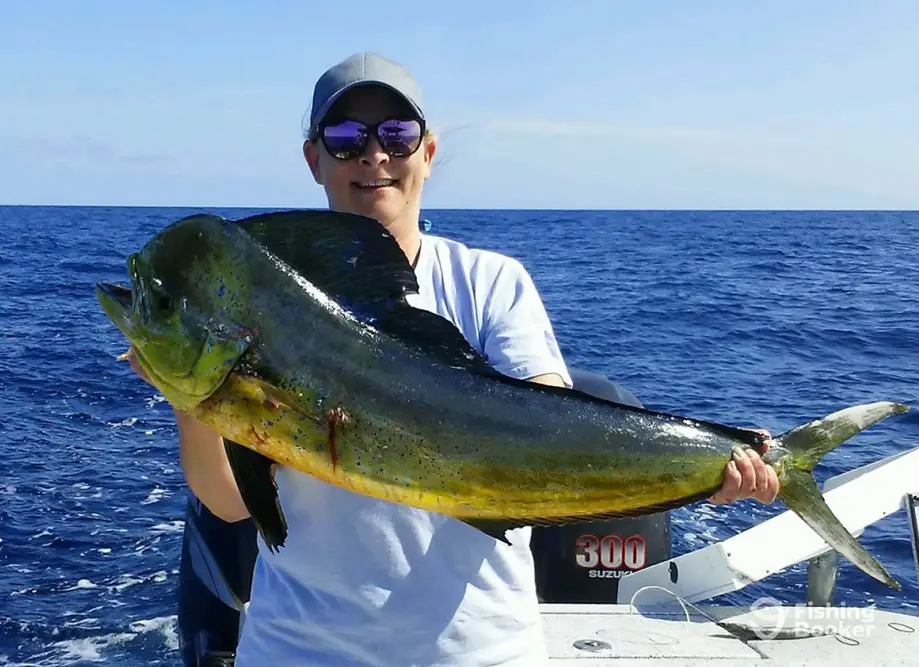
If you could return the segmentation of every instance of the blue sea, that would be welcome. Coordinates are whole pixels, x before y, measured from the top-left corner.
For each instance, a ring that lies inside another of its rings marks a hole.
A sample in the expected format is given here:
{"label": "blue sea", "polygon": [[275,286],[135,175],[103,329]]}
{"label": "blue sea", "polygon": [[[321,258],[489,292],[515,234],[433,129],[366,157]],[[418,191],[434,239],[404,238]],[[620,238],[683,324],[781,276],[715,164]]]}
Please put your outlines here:
{"label": "blue sea", "polygon": [[[727,212],[501,211],[434,210],[425,212],[436,233],[517,257],[529,269],[544,299],[569,364],[603,373],[632,390],[647,406],[732,424],[780,431],[854,403],[893,399],[919,406],[919,212]],[[150,208],[0,207],[0,445],[0,665],[76,665],[100,662],[127,665],[177,664],[176,588],[186,495],[169,408],[159,395],[115,359],[127,346],[95,302],[93,283],[125,280],[125,257],[173,219],[202,209]],[[919,594],[903,512],[868,528],[861,540],[905,586],[896,594],[842,562],[837,601],[919,613]],[[684,553],[738,533],[784,509],[747,501],[729,506],[694,505],[674,512],[674,552]],[[826,457],[816,471],[818,480],[919,445],[919,410],[872,427]],[[748,601],[767,594],[792,604],[803,601],[806,573],[801,565],[719,601]],[[256,212],[238,209],[206,209],[233,218]]]}

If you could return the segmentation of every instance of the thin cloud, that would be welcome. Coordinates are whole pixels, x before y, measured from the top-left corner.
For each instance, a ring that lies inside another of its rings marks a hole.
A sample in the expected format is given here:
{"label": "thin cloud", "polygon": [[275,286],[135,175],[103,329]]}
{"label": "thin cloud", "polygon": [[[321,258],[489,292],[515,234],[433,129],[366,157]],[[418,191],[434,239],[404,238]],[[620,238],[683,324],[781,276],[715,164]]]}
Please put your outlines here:
{"label": "thin cloud", "polygon": [[139,167],[171,165],[175,162],[174,158],[158,154],[123,152],[110,144],[90,137],[80,136],[65,138],[0,136],[0,156],[12,161],[23,160],[34,162],[50,162],[100,167],[119,167],[134,166]]}
{"label": "thin cloud", "polygon": [[507,134],[518,134],[544,136],[588,138],[610,138],[628,140],[668,141],[706,141],[724,137],[724,131],[711,129],[661,125],[638,125],[601,122],[561,120],[525,117],[488,120],[479,126],[486,131]]}

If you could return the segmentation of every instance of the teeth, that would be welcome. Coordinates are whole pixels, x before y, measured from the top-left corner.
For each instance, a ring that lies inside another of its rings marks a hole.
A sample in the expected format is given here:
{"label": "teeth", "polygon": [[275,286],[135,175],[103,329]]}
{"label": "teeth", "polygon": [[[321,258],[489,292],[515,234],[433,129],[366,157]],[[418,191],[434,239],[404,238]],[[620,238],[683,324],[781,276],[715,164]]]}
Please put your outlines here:
{"label": "teeth", "polygon": [[368,181],[359,183],[359,187],[384,187],[392,185],[393,181],[392,179],[381,179],[383,180]]}

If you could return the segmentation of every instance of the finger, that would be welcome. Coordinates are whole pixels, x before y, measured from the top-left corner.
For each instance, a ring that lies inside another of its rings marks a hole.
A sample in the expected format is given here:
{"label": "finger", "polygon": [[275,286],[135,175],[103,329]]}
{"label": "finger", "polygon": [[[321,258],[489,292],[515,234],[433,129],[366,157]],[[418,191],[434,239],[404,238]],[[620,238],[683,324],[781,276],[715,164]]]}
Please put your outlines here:
{"label": "finger", "polygon": [[754,495],[756,488],[756,473],[753,464],[746,451],[739,447],[734,449],[732,455],[738,470],[741,477],[741,481],[738,493],[738,497],[745,498],[750,497]]}
{"label": "finger", "polygon": [[766,466],[767,476],[764,488],[757,490],[756,499],[763,504],[770,504],[774,502],[777,497],[780,485],[776,472],[770,466]]}
{"label": "finger", "polygon": [[768,471],[770,468],[762,459],[758,453],[752,450],[747,450],[746,453],[752,465],[754,471],[753,496],[758,497],[761,492],[766,489],[769,483],[769,475]]}
{"label": "finger", "polygon": [[717,492],[708,499],[710,503],[717,504],[723,504],[730,503],[731,499],[727,497],[720,491]]}
{"label": "finger", "polygon": [[737,495],[741,485],[741,476],[734,461],[730,461],[725,469],[723,485],[709,500],[714,503],[722,503],[731,502]]}
{"label": "finger", "polygon": [[139,377],[151,385],[153,383],[142,367],[137,357],[132,348],[127,354],[129,358],[130,367]]}
{"label": "finger", "polygon": [[134,352],[133,347],[129,347],[129,349],[120,355],[117,356],[115,360],[119,361],[129,360],[134,356]]}
{"label": "finger", "polygon": [[129,363],[132,370],[137,373],[142,375],[143,371],[137,358],[137,357],[132,354],[129,359]]}

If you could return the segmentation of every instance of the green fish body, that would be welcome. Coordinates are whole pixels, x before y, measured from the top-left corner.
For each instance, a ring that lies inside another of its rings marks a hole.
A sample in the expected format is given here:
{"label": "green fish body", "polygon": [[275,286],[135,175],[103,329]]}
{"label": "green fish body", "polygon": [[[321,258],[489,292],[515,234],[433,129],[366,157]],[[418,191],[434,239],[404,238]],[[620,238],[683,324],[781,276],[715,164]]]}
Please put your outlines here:
{"label": "green fish body", "polygon": [[287,530],[270,473],[271,463],[281,463],[351,491],[452,516],[505,541],[504,532],[513,527],[642,515],[685,505],[712,495],[722,484],[734,448],[753,447],[777,470],[782,487],[779,497],[832,546],[873,577],[897,589],[899,585],[834,517],[809,472],[824,454],[868,426],[908,408],[888,401],[851,407],[778,436],[768,446],[761,434],[720,424],[618,404],[576,391],[518,380],[496,372],[446,318],[409,306],[405,296],[418,290],[415,274],[395,240],[373,219],[326,211],[287,211],[231,221],[203,214],[171,224],[128,260],[131,288],[99,283],[96,290],[103,309],[131,343],[146,374],[173,405],[193,415],[221,434],[244,501],[269,547],[279,548]]}

